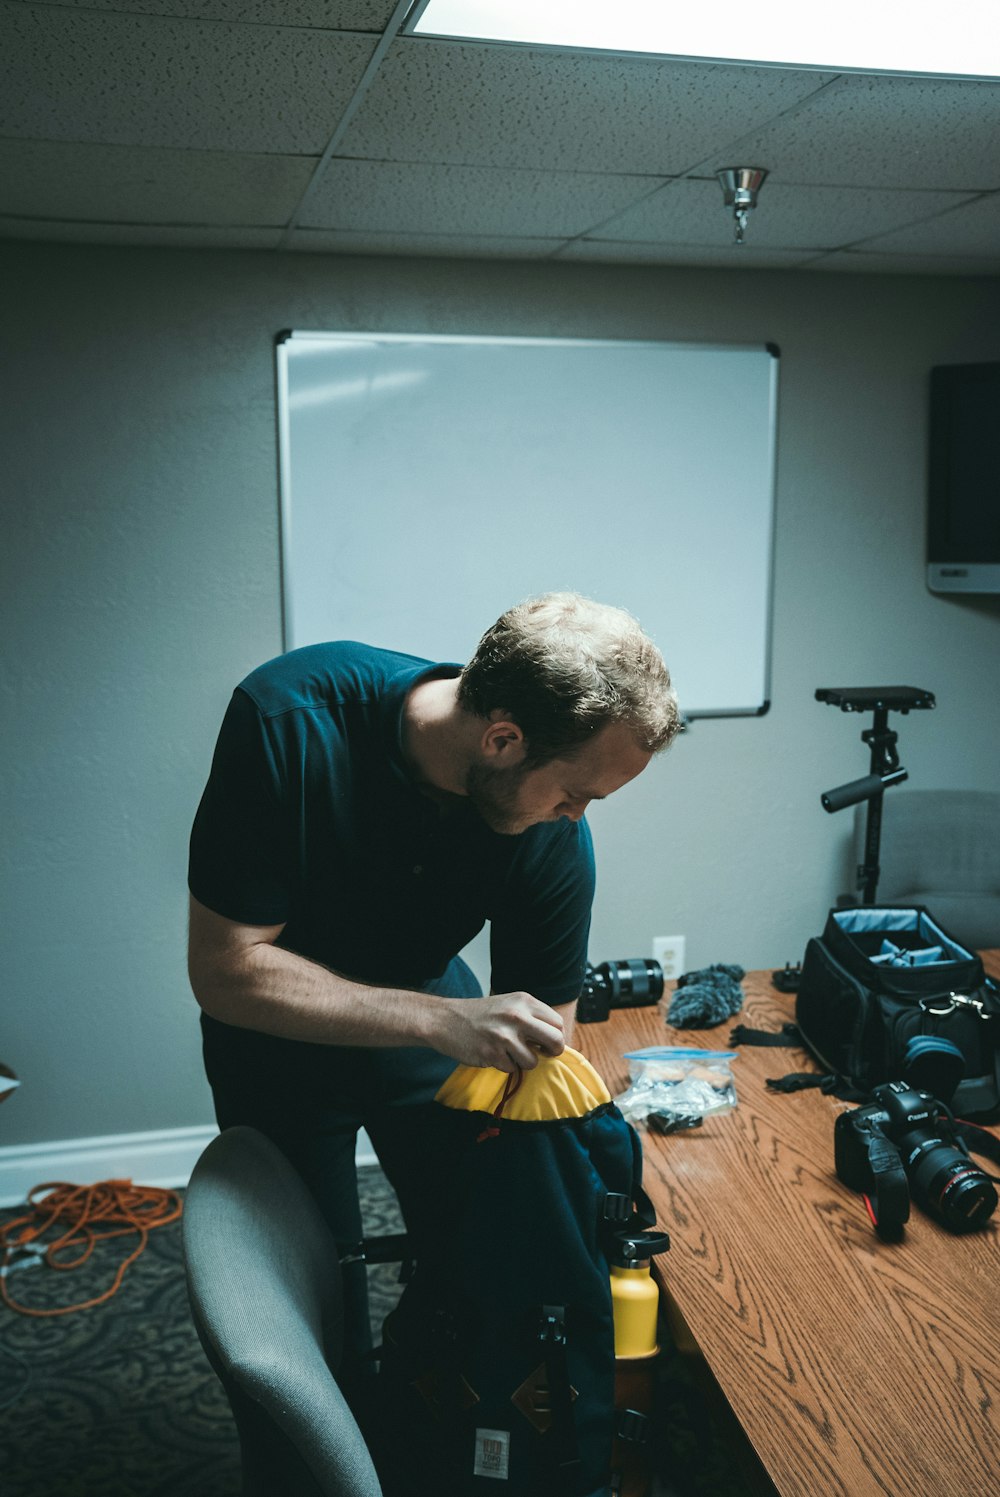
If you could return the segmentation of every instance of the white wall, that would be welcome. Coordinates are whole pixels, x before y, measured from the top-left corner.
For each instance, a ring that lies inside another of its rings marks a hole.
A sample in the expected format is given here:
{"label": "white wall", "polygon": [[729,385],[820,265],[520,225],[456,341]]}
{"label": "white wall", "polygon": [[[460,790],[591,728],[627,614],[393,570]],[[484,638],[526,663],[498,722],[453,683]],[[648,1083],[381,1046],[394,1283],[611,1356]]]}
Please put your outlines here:
{"label": "white wall", "polygon": [[[600,864],[591,956],[647,955],[653,933],[686,933],[689,967],[721,959],[758,967],[797,957],[846,879],[850,813],[827,817],[818,792],[867,771],[861,720],[813,702],[816,685],[906,683],[936,691],[939,711],[894,719],[914,785],[996,788],[998,600],[941,600],[925,591],[922,564],[927,369],[934,363],[995,357],[998,281],[318,257],[17,244],[2,249],[4,515],[2,677],[6,753],[0,800],[4,921],[2,1058],[24,1081],[0,1114],[2,1144],[207,1124],[212,1105],[201,1073],[196,1009],[184,973],[186,839],[222,713],[234,682],[281,647],[273,336],[286,327],[775,342],[782,347],[772,711],[761,719],[701,721],[640,780],[592,814]],[[594,545],[642,545],[642,538],[617,535],[612,518]]]}

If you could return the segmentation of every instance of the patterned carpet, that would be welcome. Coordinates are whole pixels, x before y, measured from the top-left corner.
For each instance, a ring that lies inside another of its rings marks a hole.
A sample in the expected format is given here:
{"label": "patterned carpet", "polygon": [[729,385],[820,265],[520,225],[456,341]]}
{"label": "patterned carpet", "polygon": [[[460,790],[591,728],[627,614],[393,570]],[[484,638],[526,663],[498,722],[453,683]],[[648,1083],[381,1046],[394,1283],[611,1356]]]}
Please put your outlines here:
{"label": "patterned carpet", "polygon": [[[189,1318],[181,1257],[180,1223],[154,1230],[144,1255],[130,1268],[118,1293],[104,1306],[51,1319],[26,1318],[0,1305],[0,1489],[6,1497],[239,1497],[239,1449],[225,1397],[202,1352]],[[773,1491],[724,1409],[718,1408],[709,1383],[684,1359],[669,1353],[661,1362],[657,1497],[755,1497]],[[88,1264],[68,1275],[36,1267],[9,1275],[13,1297],[40,1307],[94,1295],[106,1287],[122,1254],[121,1241],[97,1249]],[[365,1231],[372,1236],[401,1230],[394,1195],[378,1169],[362,1170]],[[395,1265],[369,1268],[372,1320],[376,1333],[399,1293]]]}

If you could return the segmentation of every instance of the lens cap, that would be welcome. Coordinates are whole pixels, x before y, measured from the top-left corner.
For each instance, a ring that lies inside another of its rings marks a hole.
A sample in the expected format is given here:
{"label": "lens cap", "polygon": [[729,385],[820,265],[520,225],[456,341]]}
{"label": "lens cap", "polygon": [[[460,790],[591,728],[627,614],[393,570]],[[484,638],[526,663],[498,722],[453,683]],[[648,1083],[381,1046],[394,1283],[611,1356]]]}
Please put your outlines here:
{"label": "lens cap", "polygon": [[925,1091],[944,1103],[949,1102],[965,1072],[964,1057],[958,1047],[950,1041],[939,1037],[923,1035],[915,1037],[908,1042],[904,1058],[903,1079],[918,1090]]}

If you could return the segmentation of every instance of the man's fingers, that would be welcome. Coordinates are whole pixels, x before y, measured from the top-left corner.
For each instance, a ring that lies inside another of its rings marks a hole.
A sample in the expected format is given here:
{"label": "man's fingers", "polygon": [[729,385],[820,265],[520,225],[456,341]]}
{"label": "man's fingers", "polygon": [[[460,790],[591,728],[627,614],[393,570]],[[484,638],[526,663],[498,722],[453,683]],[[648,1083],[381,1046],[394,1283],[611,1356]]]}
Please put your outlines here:
{"label": "man's fingers", "polygon": [[491,1066],[509,1073],[517,1069],[530,1070],[536,1066],[540,1055],[557,1056],[566,1048],[562,1015],[531,995],[522,992],[495,995],[479,1000],[456,1000],[449,1004],[454,1018],[464,1024],[471,1021],[472,1035],[467,1035],[452,1053],[466,1063]]}
{"label": "man's fingers", "polygon": [[506,1043],[507,1055],[523,1070],[533,1069],[537,1064],[540,1055],[557,1056],[565,1049],[565,1043],[561,1022],[553,1023],[531,1017],[524,1021]]}
{"label": "man's fingers", "polygon": [[539,1056],[538,1051],[527,1045],[519,1044],[513,1041],[507,1045],[505,1053],[510,1065],[502,1068],[509,1070],[520,1069],[525,1071],[533,1069],[537,1065]]}
{"label": "man's fingers", "polygon": [[565,1035],[562,1017],[552,1009],[548,1009],[544,1014],[537,1016],[537,1021],[526,1036],[532,1044],[536,1045],[546,1054],[554,1056],[561,1054],[565,1047]]}

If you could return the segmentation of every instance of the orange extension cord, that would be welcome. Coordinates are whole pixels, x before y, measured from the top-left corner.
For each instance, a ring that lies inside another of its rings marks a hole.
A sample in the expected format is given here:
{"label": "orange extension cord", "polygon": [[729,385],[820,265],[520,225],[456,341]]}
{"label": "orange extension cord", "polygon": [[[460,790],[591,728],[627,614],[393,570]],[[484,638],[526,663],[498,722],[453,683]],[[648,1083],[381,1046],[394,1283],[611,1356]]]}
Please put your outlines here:
{"label": "orange extension cord", "polygon": [[[9,1294],[7,1273],[0,1274],[0,1297],[10,1309],[29,1316],[46,1317],[60,1315],[96,1306],[110,1299],[121,1285],[126,1270],[143,1252],[151,1230],[178,1220],[182,1211],[181,1197],[174,1191],[145,1186],[134,1186],[129,1179],[111,1179],[84,1187],[60,1182],[35,1186],[28,1194],[29,1213],[0,1225],[0,1262],[5,1270],[20,1250],[42,1238],[50,1230],[59,1234],[45,1246],[44,1261],[53,1269],[67,1271],[80,1267],[90,1256],[97,1241],[136,1232],[140,1240],[118,1268],[114,1281],[104,1293],[79,1303],[55,1308],[33,1308],[16,1302]],[[81,1250],[68,1260],[64,1253],[76,1244]],[[107,1224],[108,1230],[94,1230],[98,1224]]]}

